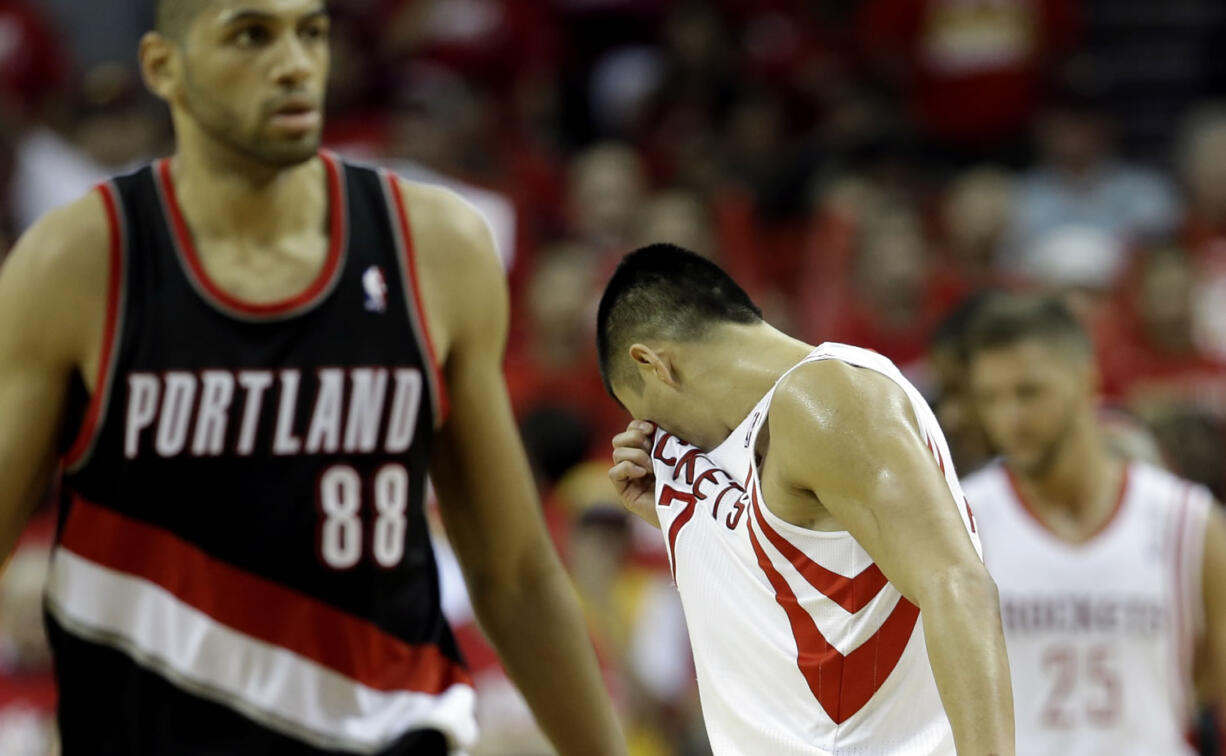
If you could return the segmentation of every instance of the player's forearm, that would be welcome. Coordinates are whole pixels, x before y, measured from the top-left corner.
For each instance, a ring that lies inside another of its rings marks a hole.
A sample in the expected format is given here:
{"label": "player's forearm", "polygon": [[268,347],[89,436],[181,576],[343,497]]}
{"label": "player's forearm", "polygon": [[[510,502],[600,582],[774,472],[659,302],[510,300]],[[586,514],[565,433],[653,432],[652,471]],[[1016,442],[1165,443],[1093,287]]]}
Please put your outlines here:
{"label": "player's forearm", "polygon": [[928,653],[943,704],[952,726],[959,756],[1012,756],[1014,752],[1014,730],[1011,682],[1000,617],[998,596],[995,585],[986,572],[979,569],[965,569],[935,580],[921,598],[920,606]]}
{"label": "player's forearm", "polygon": [[473,588],[473,602],[477,615],[516,685],[524,695],[543,730],[561,755],[619,756],[625,753],[625,743],[603,684],[574,590],[551,547],[546,546],[546,553],[537,553],[519,572],[493,576]]}

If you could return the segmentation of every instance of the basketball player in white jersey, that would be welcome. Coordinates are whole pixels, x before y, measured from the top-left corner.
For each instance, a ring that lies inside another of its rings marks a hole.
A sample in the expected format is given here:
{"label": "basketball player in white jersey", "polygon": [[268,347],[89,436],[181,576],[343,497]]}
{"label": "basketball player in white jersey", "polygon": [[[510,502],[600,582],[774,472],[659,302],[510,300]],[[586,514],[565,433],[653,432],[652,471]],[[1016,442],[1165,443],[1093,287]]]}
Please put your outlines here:
{"label": "basketball player in white jersey", "polygon": [[830,754],[1013,754],[1012,703],[995,587],[980,558],[973,517],[965,506],[943,434],[923,399],[887,359],[866,350],[830,343],[815,349],[770,327],[744,292],[717,265],[675,246],[654,245],[627,255],[608,284],[598,313],[598,349],[607,388],[637,418],[615,440],[611,477],[628,509],[661,527],[689,626],[707,731],[715,754],[825,755]]}
{"label": "basketball player in white jersey", "polygon": [[1054,299],[1001,295],[980,310],[967,335],[971,387],[985,430],[1003,457],[963,482],[979,524],[987,565],[999,588],[1014,691],[1019,755],[1076,756],[1196,753],[1186,740],[1194,714],[1193,669],[1208,671],[1213,694],[1223,691],[1226,668],[1226,524],[1207,490],[1141,461],[1129,461],[1108,450],[1098,418],[1095,396],[1098,384],[1090,342],[1071,313]]}

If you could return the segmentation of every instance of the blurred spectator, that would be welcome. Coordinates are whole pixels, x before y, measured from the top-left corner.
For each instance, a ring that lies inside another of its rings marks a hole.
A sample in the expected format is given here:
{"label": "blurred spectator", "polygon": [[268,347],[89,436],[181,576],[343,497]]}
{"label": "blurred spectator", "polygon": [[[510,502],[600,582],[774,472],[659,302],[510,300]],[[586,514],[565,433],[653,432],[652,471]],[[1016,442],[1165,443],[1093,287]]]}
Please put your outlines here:
{"label": "blurred spectator", "polygon": [[1070,50],[1079,35],[1075,4],[1072,0],[868,0],[862,4],[858,22],[858,42],[880,75],[907,100],[907,108],[924,137],[940,146],[956,162],[1008,155],[1017,160],[1020,143],[1037,105],[1046,72]]}
{"label": "blurred spectator", "polygon": [[594,146],[577,155],[571,162],[566,205],[571,229],[571,243],[603,262],[613,262],[630,249],[634,221],[645,195],[647,184],[641,160],[632,147],[623,143],[605,142]]}
{"label": "blurred spectator", "polygon": [[[592,448],[604,451],[611,436],[623,429],[627,419],[624,412],[607,395],[597,370],[593,339],[596,302],[594,298],[599,274],[595,259],[585,250],[570,245],[548,250],[535,269],[524,293],[519,325],[522,338],[516,340],[508,354],[506,369],[508,386],[517,416],[523,418],[546,408],[564,411],[580,420],[590,432]],[[586,455],[587,448],[576,451]]]}
{"label": "blurred spectator", "polygon": [[[738,86],[726,24],[709,3],[683,2],[676,5],[662,23],[658,80],[651,109],[652,147],[665,172],[682,181],[694,166],[688,164],[695,156],[689,152],[697,143],[710,142],[734,97]],[[708,176],[709,181],[716,181],[716,177]]]}
{"label": "blurred spectator", "polygon": [[366,159],[383,166],[404,178],[449,189],[468,201],[486,221],[505,271],[515,265],[519,222],[515,204],[503,193],[479,184],[481,170],[475,167],[483,161],[475,155],[485,149],[475,146],[483,143],[481,125],[483,106],[460,77],[447,69],[424,66],[410,66],[401,72],[401,79],[393,95],[395,107],[382,122],[382,127],[366,132],[356,128],[334,133],[333,146],[344,154]]}
{"label": "blurred spectator", "polygon": [[1038,125],[1040,164],[1026,173],[1019,186],[1018,204],[1011,236],[1010,263],[1024,272],[1032,255],[1056,235],[1068,232],[1069,227],[1112,237],[1120,253],[1096,260],[1095,275],[1107,281],[1121,271],[1124,261],[1123,251],[1129,244],[1165,237],[1178,223],[1179,202],[1170,184],[1159,174],[1120,161],[1114,151],[1109,119],[1101,110],[1099,96],[1069,89],[1047,108]]}
{"label": "blurred spectator", "polygon": [[1124,249],[1117,239],[1099,229],[1080,225],[1068,225],[1050,233],[1031,249],[1018,272],[1028,284],[1060,297],[1086,328],[1093,330],[1102,317],[1110,317],[1110,293],[1127,265]]}
{"label": "blurred spectator", "polygon": [[921,359],[926,351],[929,338],[940,317],[954,303],[944,300],[939,282],[929,266],[927,242],[921,220],[907,209],[882,207],[872,214],[872,221],[858,230],[849,277],[828,291],[830,299],[822,303],[824,314],[820,320],[807,322],[803,337],[815,342],[827,340],[849,343],[878,351],[895,361],[905,373],[913,374],[922,368]]}
{"label": "blurred spectator", "polygon": [[600,654],[610,661],[624,695],[621,699],[631,756],[669,756],[683,750],[687,741],[705,742],[697,709],[696,690],[686,628],[679,598],[666,571],[643,568],[632,561],[634,520],[621,508],[603,462],[595,462],[574,468],[558,485],[559,498],[572,514],[569,565]]}
{"label": "blurred spectator", "polygon": [[958,280],[964,289],[971,291],[1001,283],[1000,260],[1013,219],[1017,184],[1009,172],[995,166],[978,166],[960,174],[950,183],[940,214],[941,266],[945,275]]}
{"label": "blurred spectator", "polygon": [[718,261],[719,256],[709,214],[701,198],[690,192],[678,189],[672,189],[655,193],[645,200],[635,220],[632,246],[637,247],[655,243],[672,243]]}
{"label": "blurred spectator", "polygon": [[457,72],[470,82],[507,89],[513,86],[515,78],[555,67],[560,52],[555,20],[551,3],[510,0],[366,0],[381,8],[382,22],[380,26],[382,52],[388,59],[407,58],[431,62]]}
{"label": "blurred spectator", "polygon": [[1178,150],[1178,163],[1187,193],[1188,209],[1182,236],[1195,260],[1199,284],[1196,297],[1196,329],[1203,348],[1217,358],[1226,361],[1226,103],[1206,104],[1194,111],[1185,122]]}
{"label": "blurred spectator", "polygon": [[106,177],[119,173],[160,154],[167,145],[167,120],[156,111],[144,95],[133,71],[117,63],[98,65],[83,74],[73,94],[67,119],[47,119],[31,124],[17,140],[10,189],[18,231],[24,230],[47,211],[77,199]]}
{"label": "blurred spectator", "polygon": [[1151,420],[1172,406],[1186,404],[1197,407],[1219,418],[1226,418],[1226,364],[1207,354],[1197,343],[1194,326],[1195,273],[1188,255],[1178,247],[1165,246],[1152,249],[1139,259],[1135,274],[1124,294],[1116,322],[1101,324],[1098,335],[1101,365],[1110,392],[1122,398],[1146,419]]}
{"label": "blurred spectator", "polygon": [[13,193],[12,176],[15,169],[16,153],[25,131],[43,117],[67,85],[68,62],[65,50],[59,45],[57,36],[42,13],[22,0],[0,0],[0,226],[15,222],[12,203],[18,196]]}
{"label": "blurred spectator", "polygon": [[746,93],[733,103],[725,121],[721,151],[724,156],[724,171],[726,179],[747,188],[754,195],[758,212],[768,220],[795,217],[807,210],[806,189],[816,165],[812,152],[792,138],[783,102],[776,93],[764,89]]}
{"label": "blurred spectator", "polygon": [[1219,237],[1226,237],[1226,103],[1218,102],[1203,105],[1190,113],[1183,125],[1177,151],[1177,162],[1187,193],[1187,230],[1194,242],[1205,243]]}
{"label": "blurred spectator", "polygon": [[0,0],[0,127],[15,117],[29,117],[39,113],[47,98],[61,91],[67,83],[69,64],[66,50],[59,44],[58,36],[48,24],[48,19],[34,5],[23,0]]}

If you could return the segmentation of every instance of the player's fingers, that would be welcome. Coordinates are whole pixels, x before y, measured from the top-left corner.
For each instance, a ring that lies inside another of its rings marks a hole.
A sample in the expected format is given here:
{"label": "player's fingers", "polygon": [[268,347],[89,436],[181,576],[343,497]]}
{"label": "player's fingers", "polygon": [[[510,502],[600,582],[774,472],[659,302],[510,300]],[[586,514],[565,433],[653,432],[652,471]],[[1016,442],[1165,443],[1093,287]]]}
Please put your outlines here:
{"label": "player's fingers", "polygon": [[623,447],[630,448],[639,448],[647,451],[650,447],[651,441],[647,437],[637,430],[628,430],[614,436],[612,440],[612,446],[615,448]]}
{"label": "player's fingers", "polygon": [[651,464],[650,459],[646,451],[640,448],[622,447],[614,449],[612,457],[615,462],[619,462],[628,461],[643,469],[650,469]]}
{"label": "player's fingers", "polygon": [[615,483],[619,483],[642,478],[648,474],[647,470],[629,461],[623,461],[615,464],[609,471],[609,477]]}

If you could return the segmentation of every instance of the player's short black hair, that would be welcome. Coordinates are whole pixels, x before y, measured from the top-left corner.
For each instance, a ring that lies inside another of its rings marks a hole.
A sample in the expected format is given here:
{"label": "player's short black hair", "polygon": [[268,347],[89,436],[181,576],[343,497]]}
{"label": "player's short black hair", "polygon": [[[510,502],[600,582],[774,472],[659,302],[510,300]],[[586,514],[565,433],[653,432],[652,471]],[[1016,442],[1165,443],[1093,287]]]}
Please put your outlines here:
{"label": "player's short black hair", "polygon": [[1007,348],[1028,340],[1035,340],[1064,349],[1069,354],[1082,358],[1093,356],[1093,348],[1091,339],[1076,316],[1060,298],[1048,295],[998,293],[991,296],[979,305],[968,327],[964,343],[967,357],[972,358],[981,352]]}
{"label": "player's short black hair", "polygon": [[599,305],[597,320],[597,347],[601,376],[611,396],[613,378],[637,388],[641,386],[641,379],[625,355],[630,344],[647,339],[694,340],[705,337],[712,326],[721,323],[753,324],[762,321],[762,312],[742,288],[716,264],[695,253],[671,244],[653,244],[638,249],[625,256],[608,282]]}
{"label": "player's short black hair", "polygon": [[199,12],[208,4],[209,0],[155,0],[154,27],[156,31],[169,38],[177,41],[182,39],[186,31]]}
{"label": "player's short black hair", "polygon": [[974,322],[976,316],[986,303],[1002,292],[997,290],[985,289],[969,295],[940,321],[930,336],[929,345],[930,352],[947,350],[961,363],[965,364],[968,358],[966,341],[969,329]]}

